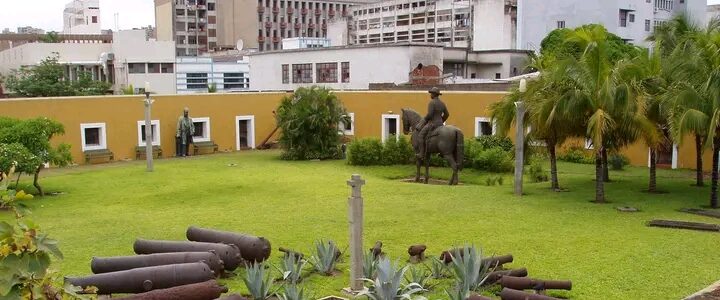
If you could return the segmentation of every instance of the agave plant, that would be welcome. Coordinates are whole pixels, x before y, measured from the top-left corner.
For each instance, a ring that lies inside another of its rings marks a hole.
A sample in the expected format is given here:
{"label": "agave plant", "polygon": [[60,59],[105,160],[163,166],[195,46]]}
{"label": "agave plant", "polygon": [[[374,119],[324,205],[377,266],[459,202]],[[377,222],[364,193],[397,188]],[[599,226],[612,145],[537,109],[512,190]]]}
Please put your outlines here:
{"label": "agave plant", "polygon": [[376,271],[377,267],[377,260],[372,251],[367,251],[363,258],[363,274],[364,278],[375,278]]}
{"label": "agave plant", "polygon": [[304,267],[307,261],[294,255],[286,255],[281,262],[280,267],[278,268],[282,275],[282,280],[293,284],[299,282],[301,278],[301,274]]}
{"label": "agave plant", "polygon": [[432,278],[437,279],[443,278],[447,276],[446,275],[447,266],[444,264],[445,263],[436,257],[432,257],[431,262],[431,264],[429,268],[430,269]]}
{"label": "agave plant", "polygon": [[264,300],[268,298],[271,294],[270,290],[272,286],[272,281],[269,272],[266,272],[265,265],[264,263],[257,263],[246,266],[246,277],[242,280],[244,280],[245,284],[248,289],[253,300]]}
{"label": "agave plant", "polygon": [[332,275],[333,271],[334,271],[337,257],[337,248],[334,242],[330,240],[327,244],[323,240],[315,241],[316,253],[310,259],[309,263],[313,265],[316,271],[322,274],[328,275]]}
{"label": "agave plant", "polygon": [[285,285],[283,289],[283,292],[278,295],[279,300],[305,300],[310,299],[304,293],[304,289],[298,289],[298,287],[296,283],[292,283]]}
{"label": "agave plant", "polygon": [[377,276],[374,280],[366,278],[362,279],[372,285],[367,291],[361,292],[358,296],[364,295],[373,300],[385,300],[408,299],[412,299],[412,295],[424,291],[417,283],[412,283],[405,285],[402,284],[402,280],[408,266],[399,269],[399,266],[391,264],[390,260],[383,257],[377,262]]}
{"label": "agave plant", "polygon": [[446,289],[445,291],[447,295],[449,300],[465,300],[469,298],[470,297],[470,293],[469,289],[462,287],[456,287],[455,289],[449,290]]}
{"label": "agave plant", "polygon": [[405,275],[405,279],[408,284],[414,283],[424,290],[428,290],[428,283],[430,276],[425,269],[414,266],[409,266],[408,271]]}
{"label": "agave plant", "polygon": [[461,248],[456,248],[451,254],[452,260],[451,269],[456,277],[457,283],[456,289],[464,291],[465,290],[471,291],[475,290],[487,280],[491,268],[490,267],[489,263],[483,263],[482,258],[482,252],[477,250],[474,246],[470,245],[470,246],[467,245]]}

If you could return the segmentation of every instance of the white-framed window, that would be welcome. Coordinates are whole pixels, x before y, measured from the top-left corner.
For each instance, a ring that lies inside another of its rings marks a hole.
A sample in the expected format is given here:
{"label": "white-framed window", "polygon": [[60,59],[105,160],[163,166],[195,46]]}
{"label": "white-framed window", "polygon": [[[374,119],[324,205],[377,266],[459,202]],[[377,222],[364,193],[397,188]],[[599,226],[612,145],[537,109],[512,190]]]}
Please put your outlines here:
{"label": "white-framed window", "polygon": [[382,114],[382,129],[381,136],[384,143],[389,137],[394,136],[398,141],[400,134],[400,116],[396,114]]}
{"label": "white-framed window", "polygon": [[[534,139],[527,143],[531,146],[541,147],[542,146],[547,146],[546,141],[543,139],[536,140]],[[526,136],[529,136],[532,131],[532,126],[530,125],[528,125],[526,129]]]}
{"label": "white-framed window", "polygon": [[563,20],[559,21],[557,21],[557,27],[558,29],[562,29],[565,28],[566,24],[565,26],[565,21]]}
{"label": "white-framed window", "polygon": [[495,135],[496,131],[496,123],[491,121],[491,119],[487,117],[475,117],[475,137]]}
{"label": "white-framed window", "polygon": [[[678,154],[679,150],[677,144],[673,144],[672,146],[671,167],[673,169],[677,169],[678,167]],[[648,167],[650,167],[651,161],[651,157],[650,153],[651,149],[649,147],[648,149]],[[659,158],[660,153],[656,153],[656,159],[660,159]]]}
{"label": "white-framed window", "polygon": [[210,132],[211,134],[210,117],[194,117],[190,119],[193,121],[194,129],[193,142],[206,142],[211,141],[211,137]]}
{"label": "white-framed window", "polygon": [[339,132],[344,134],[345,135],[354,135],[355,121],[355,117],[354,113],[347,113],[347,115],[350,119],[349,123],[343,121],[339,122],[338,127],[340,129]]}
{"label": "white-framed window", "polygon": [[107,149],[107,144],[106,123],[84,123],[80,124],[81,132],[81,139],[82,151]]}
{"label": "white-framed window", "polygon": [[[151,120],[151,130],[152,146],[160,146],[160,120]],[[138,135],[138,146],[146,146],[145,129],[145,120],[141,121],[137,121]]]}
{"label": "white-framed window", "polygon": [[594,148],[593,142],[592,139],[588,138],[586,138],[584,142],[584,145],[585,149],[589,150],[593,150]]}
{"label": "white-framed window", "polygon": [[255,149],[255,132],[254,115],[248,115],[244,116],[235,116],[236,140],[236,150],[251,149]]}

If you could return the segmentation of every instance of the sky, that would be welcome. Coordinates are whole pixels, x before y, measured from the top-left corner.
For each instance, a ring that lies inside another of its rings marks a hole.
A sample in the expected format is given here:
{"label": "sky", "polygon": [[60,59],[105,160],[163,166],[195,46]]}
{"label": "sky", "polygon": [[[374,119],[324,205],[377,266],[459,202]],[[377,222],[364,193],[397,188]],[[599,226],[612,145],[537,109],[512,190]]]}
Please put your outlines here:
{"label": "sky", "polygon": [[[69,3],[69,0],[0,0],[0,31],[5,28],[9,28],[14,32],[18,27],[27,26],[37,27],[49,31],[62,31],[62,14],[65,4]],[[127,29],[138,28],[149,25],[154,25],[154,0],[100,0],[101,16],[101,25],[103,29]],[[707,0],[709,4],[720,4],[720,0]],[[116,28],[115,19],[115,13],[119,13],[119,21]]]}

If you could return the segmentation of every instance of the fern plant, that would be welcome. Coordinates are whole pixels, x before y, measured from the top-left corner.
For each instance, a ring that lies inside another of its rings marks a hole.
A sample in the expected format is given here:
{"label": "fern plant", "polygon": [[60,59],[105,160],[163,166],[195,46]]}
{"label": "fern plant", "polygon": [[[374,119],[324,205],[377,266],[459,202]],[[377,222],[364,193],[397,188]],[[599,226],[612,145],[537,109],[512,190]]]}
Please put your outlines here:
{"label": "fern plant", "polygon": [[456,278],[457,289],[472,291],[477,289],[487,280],[490,270],[490,264],[482,262],[482,252],[477,250],[474,246],[470,245],[470,246],[467,245],[461,248],[457,248],[451,252],[452,261],[450,269],[452,270]]}
{"label": "fern plant", "polygon": [[277,296],[281,300],[306,300],[310,298],[304,294],[305,290],[303,289],[299,289],[296,283],[292,283],[284,286],[283,290],[284,291]]}
{"label": "fern plant", "polygon": [[246,265],[246,276],[243,280],[253,300],[264,300],[268,298],[271,294],[272,280],[270,276],[269,272],[266,272],[265,263],[254,263],[256,264]]}
{"label": "fern plant", "polygon": [[405,279],[408,284],[414,283],[418,285],[422,289],[426,291],[429,287],[428,283],[431,275],[426,272],[426,270],[415,266],[409,266],[408,271],[405,275]]}
{"label": "fern plant", "polygon": [[443,261],[442,261],[436,257],[432,257],[431,262],[430,269],[432,278],[437,279],[443,278],[446,277],[447,266],[445,265]]}
{"label": "fern plant", "polygon": [[371,287],[366,291],[362,292],[357,296],[366,296],[370,299],[375,300],[385,300],[408,299],[412,299],[412,295],[424,291],[417,283],[412,283],[405,285],[402,284],[402,280],[404,275],[407,270],[407,266],[402,268],[396,265],[391,264],[390,260],[383,257],[378,261],[377,268],[377,276],[374,280],[365,278],[363,280],[370,283]]}
{"label": "fern plant", "polygon": [[336,251],[337,253],[337,248],[334,242],[330,241],[326,243],[322,240],[320,240],[315,242],[316,250],[315,254],[311,257],[309,262],[315,269],[318,272],[325,275],[331,275],[335,269],[337,258]]}
{"label": "fern plant", "polygon": [[377,260],[372,252],[373,251],[367,251],[363,258],[363,274],[364,278],[375,278],[376,271],[377,267]]}
{"label": "fern plant", "polygon": [[307,261],[294,255],[286,255],[281,262],[280,267],[278,268],[282,275],[282,280],[293,284],[299,282],[301,278],[301,274],[303,269],[307,262]]}

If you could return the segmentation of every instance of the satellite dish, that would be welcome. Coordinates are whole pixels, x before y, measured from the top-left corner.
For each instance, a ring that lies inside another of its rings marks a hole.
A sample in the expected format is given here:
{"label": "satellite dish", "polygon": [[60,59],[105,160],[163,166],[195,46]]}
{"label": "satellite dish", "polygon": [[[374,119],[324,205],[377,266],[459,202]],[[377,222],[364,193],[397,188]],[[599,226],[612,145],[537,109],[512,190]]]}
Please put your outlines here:
{"label": "satellite dish", "polygon": [[244,44],[243,40],[241,39],[239,39],[236,44],[236,49],[240,51],[243,50]]}

